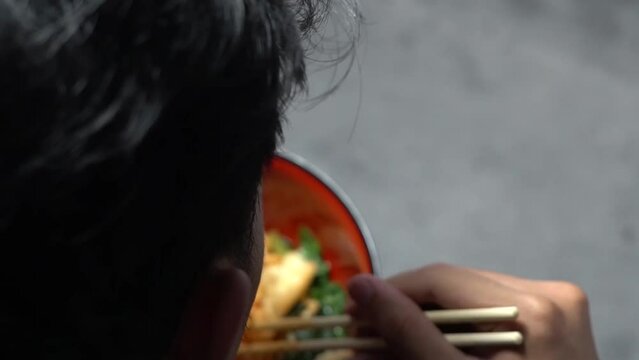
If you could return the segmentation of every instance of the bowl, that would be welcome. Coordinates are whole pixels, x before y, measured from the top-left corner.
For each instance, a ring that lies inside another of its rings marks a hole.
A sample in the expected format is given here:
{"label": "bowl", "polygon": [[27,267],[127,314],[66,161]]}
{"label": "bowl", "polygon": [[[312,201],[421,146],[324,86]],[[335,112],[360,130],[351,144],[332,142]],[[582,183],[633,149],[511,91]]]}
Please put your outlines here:
{"label": "bowl", "polygon": [[380,274],[379,261],[370,232],[362,218],[347,195],[323,172],[302,157],[288,152],[282,151],[277,153],[266,171],[263,180],[263,200],[265,227],[267,231],[275,230],[290,238],[296,247],[299,230],[304,227],[309,228],[317,237],[322,248],[324,259],[331,263],[330,278],[343,286],[353,276],[360,273]]}

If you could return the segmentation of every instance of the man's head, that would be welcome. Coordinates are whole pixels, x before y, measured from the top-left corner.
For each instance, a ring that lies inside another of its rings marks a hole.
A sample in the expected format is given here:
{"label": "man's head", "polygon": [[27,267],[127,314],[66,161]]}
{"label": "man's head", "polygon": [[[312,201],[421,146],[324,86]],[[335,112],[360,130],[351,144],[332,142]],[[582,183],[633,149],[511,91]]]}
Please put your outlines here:
{"label": "man's head", "polygon": [[[0,236],[5,246],[2,261],[5,280],[0,318],[4,330],[11,329],[5,350],[18,349],[31,358],[97,359],[162,358],[171,352],[183,355],[208,341],[210,335],[227,344],[237,340],[259,276],[259,253],[260,235],[258,190],[262,169],[273,154],[280,133],[283,108],[305,81],[301,28],[310,28],[316,11],[331,1],[227,0],[0,0]],[[201,305],[210,303],[225,307],[235,299],[238,311],[200,313]],[[220,354],[213,343],[208,355]]]}

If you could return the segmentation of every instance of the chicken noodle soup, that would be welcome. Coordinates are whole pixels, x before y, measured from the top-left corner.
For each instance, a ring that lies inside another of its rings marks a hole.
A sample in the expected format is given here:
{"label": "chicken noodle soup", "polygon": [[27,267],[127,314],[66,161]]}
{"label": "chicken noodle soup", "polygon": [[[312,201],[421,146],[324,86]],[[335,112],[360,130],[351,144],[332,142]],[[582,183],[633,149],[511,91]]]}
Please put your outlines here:
{"label": "chicken noodle soup", "polygon": [[[342,287],[330,279],[330,263],[323,258],[320,243],[312,232],[307,228],[301,228],[298,235],[299,246],[294,247],[289,239],[274,231],[266,232],[265,240],[264,268],[254,304],[249,315],[248,328],[242,341],[246,343],[283,339],[303,340],[321,338],[337,338],[345,336],[345,330],[341,327],[324,329],[298,330],[285,333],[279,333],[272,331],[250,331],[251,325],[269,322],[287,316],[295,316],[308,317],[344,314],[347,295]],[[311,360],[348,359],[351,354],[343,351],[323,352],[325,353],[309,352],[287,354],[277,358],[288,360]]]}

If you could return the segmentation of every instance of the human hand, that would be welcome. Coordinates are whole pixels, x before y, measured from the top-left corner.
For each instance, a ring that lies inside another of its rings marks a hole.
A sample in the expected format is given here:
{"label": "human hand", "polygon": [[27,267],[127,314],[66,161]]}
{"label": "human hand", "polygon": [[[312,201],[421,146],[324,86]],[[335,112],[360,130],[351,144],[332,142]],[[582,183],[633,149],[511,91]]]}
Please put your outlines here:
{"label": "human hand", "polygon": [[[380,280],[369,275],[359,275],[349,283],[349,291],[355,303],[352,310],[355,316],[372,324],[373,329],[387,341],[393,359],[399,358],[409,360],[446,360],[471,359],[516,360],[597,360],[597,355],[591,329],[587,297],[577,286],[565,282],[529,280],[492,272],[439,264],[400,274],[386,281]],[[435,325],[423,316],[420,306],[429,304],[454,309],[505,306],[518,306],[519,316],[516,322],[492,325],[478,325],[477,331],[522,331],[526,342],[521,347],[497,349],[473,349],[465,354],[449,344]],[[372,359],[381,355],[370,355]]]}

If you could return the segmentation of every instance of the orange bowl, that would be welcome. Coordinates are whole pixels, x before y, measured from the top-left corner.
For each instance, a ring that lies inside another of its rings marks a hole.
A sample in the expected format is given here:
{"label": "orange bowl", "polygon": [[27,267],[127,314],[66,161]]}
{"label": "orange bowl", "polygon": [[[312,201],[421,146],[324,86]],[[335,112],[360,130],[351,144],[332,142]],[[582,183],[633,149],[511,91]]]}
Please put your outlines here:
{"label": "orange bowl", "polygon": [[331,265],[331,279],[343,285],[354,275],[360,273],[370,273],[379,274],[379,263],[371,235],[361,216],[343,191],[325,174],[299,156],[286,152],[279,152],[266,171],[263,181],[264,214],[266,231],[275,230],[290,238],[297,245],[299,229],[308,226],[317,237],[322,247],[323,256]]}

